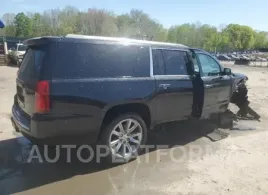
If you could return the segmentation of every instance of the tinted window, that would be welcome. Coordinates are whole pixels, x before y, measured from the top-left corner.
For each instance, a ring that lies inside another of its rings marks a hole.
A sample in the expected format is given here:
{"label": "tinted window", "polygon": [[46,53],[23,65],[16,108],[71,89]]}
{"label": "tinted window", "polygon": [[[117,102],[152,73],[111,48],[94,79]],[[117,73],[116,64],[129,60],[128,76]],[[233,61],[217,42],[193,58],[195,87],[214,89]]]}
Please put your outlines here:
{"label": "tinted window", "polygon": [[26,53],[21,64],[19,71],[19,78],[25,81],[28,80],[28,81],[37,79],[38,75],[39,77],[40,70],[42,66],[44,59],[45,53],[45,49],[37,48],[29,48]]}
{"label": "tinted window", "polygon": [[202,70],[203,76],[210,76],[220,74],[221,70],[219,64],[211,57],[205,54],[198,53],[197,55],[200,61],[201,66]]}
{"label": "tinted window", "polygon": [[114,45],[90,44],[82,43],[84,44],[70,43],[62,43],[58,45],[58,46],[54,54],[55,56],[55,65],[52,65],[53,69],[52,73],[54,78],[78,78],[117,77],[128,76],[139,77],[143,77],[150,76],[150,67],[149,48],[138,46]]}
{"label": "tinted window", "polygon": [[197,57],[195,56],[192,58],[194,66],[194,71],[196,72],[200,72],[197,60]]}
{"label": "tinted window", "polygon": [[187,52],[183,51],[173,50],[165,50],[161,51],[163,52],[164,61],[165,65],[166,75],[187,75],[187,65],[189,61],[188,60]]}
{"label": "tinted window", "polygon": [[163,57],[162,52],[161,50],[152,50],[153,60],[153,67],[154,75],[163,75],[165,74],[164,65],[164,61]]}

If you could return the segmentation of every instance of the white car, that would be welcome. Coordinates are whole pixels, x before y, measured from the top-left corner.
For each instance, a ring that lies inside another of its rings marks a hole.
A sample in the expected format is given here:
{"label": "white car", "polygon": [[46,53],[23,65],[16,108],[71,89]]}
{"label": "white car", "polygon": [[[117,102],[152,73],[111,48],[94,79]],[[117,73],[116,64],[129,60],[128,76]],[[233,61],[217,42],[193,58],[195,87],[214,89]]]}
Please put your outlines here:
{"label": "white car", "polygon": [[26,46],[21,43],[17,43],[16,51],[15,51],[18,58],[19,62],[21,62],[26,51],[27,47],[28,46]]}

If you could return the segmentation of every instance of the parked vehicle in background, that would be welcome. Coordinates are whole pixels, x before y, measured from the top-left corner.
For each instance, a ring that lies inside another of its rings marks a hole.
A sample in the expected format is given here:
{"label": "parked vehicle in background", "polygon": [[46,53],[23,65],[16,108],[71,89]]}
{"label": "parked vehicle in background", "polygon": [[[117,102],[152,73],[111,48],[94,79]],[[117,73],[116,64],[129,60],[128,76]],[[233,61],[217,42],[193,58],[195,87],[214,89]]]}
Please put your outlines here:
{"label": "parked vehicle in background", "polygon": [[266,59],[261,57],[257,57],[257,59],[256,57],[257,61],[264,61],[262,62],[268,61]]}
{"label": "parked vehicle in background", "polygon": [[232,61],[238,60],[240,58],[236,56],[237,55],[232,54],[228,57],[230,57]]}
{"label": "parked vehicle in background", "polygon": [[250,61],[251,59],[247,56],[245,55],[241,55],[240,58],[241,59]]}
{"label": "parked vehicle in background", "polygon": [[256,57],[253,55],[247,57],[251,58],[250,59],[250,61],[256,61]]}
{"label": "parked vehicle in background", "polygon": [[12,63],[14,65],[19,66],[22,61],[23,58],[27,48],[27,46],[26,46],[21,43],[17,43],[16,46],[16,48],[10,48],[8,51],[9,59],[11,64]]}
{"label": "parked vehicle in background", "polygon": [[217,54],[213,53],[210,53],[210,55],[211,55],[216,58],[217,58]]}
{"label": "parked vehicle in background", "polygon": [[16,52],[15,50],[16,54],[17,58],[18,56],[18,61],[20,64],[22,60],[27,48],[27,46],[21,43],[18,43],[16,48]]}
{"label": "parked vehicle in background", "polygon": [[19,131],[33,142],[51,144],[99,144],[105,146],[109,149],[109,155],[105,158],[109,163],[118,158],[121,162],[127,162],[141,151],[141,146],[146,143],[147,132],[158,124],[171,121],[184,120],[194,117],[198,119],[208,118],[212,115],[226,111],[232,95],[236,89],[235,85],[243,80],[247,80],[247,76],[240,74],[233,74],[229,68],[224,68],[213,56],[202,50],[190,48],[184,45],[127,39],[76,35],[68,35],[64,37],[45,37],[30,39],[24,42],[28,48],[19,70],[16,82],[17,93],[14,98],[14,104],[12,108],[12,122],[16,130]]}
{"label": "parked vehicle in background", "polygon": [[14,52],[16,49],[13,47],[9,49],[8,52],[11,53],[9,52]]}
{"label": "parked vehicle in background", "polygon": [[218,58],[217,59],[221,61],[231,61],[231,58],[226,55],[220,55],[216,57]]}

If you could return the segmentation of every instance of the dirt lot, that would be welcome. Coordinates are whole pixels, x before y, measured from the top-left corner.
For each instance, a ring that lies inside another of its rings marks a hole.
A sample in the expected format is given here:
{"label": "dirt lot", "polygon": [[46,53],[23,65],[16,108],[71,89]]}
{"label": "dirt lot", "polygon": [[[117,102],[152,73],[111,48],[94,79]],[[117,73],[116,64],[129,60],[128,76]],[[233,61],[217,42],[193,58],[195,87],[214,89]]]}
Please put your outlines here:
{"label": "dirt lot", "polygon": [[[60,162],[51,164],[46,162],[42,163],[37,162],[27,163],[26,158],[29,153],[31,146],[20,134],[14,132],[10,122],[10,112],[15,90],[15,79],[17,68],[7,67],[0,67],[0,166],[0,194],[92,194],[96,195],[121,194],[181,194],[185,195],[192,194],[198,195],[205,194],[268,194],[268,153],[268,133],[267,129],[268,121],[268,68],[263,68],[228,65],[233,71],[247,74],[249,78],[248,82],[251,105],[262,117],[261,122],[255,121],[240,121],[241,124],[256,128],[256,130],[230,131],[230,135],[226,138],[216,142],[210,141],[205,135],[210,131],[210,127],[196,123],[175,123],[164,125],[162,131],[157,130],[149,134],[149,143],[155,145],[168,145],[168,149],[154,149],[140,156],[139,160],[133,161],[129,164],[111,167],[95,163],[85,164],[75,161],[71,163]],[[162,154],[160,158],[157,157]]]}

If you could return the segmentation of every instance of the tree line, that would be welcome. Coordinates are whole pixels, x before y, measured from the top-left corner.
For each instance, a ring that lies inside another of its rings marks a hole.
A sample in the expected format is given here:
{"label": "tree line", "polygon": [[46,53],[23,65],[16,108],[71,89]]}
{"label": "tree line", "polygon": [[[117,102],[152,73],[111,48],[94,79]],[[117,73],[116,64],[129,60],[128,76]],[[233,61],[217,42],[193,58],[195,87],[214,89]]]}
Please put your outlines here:
{"label": "tree line", "polygon": [[230,24],[219,28],[207,24],[195,23],[187,23],[180,25],[173,25],[168,29],[158,22],[142,11],[133,9],[127,14],[117,15],[112,12],[102,9],[89,9],[85,12],[77,9],[74,7],[68,6],[63,9],[55,9],[47,10],[42,13],[26,13],[22,12],[17,14],[9,13],[3,14],[2,19],[6,26],[0,33],[11,37],[26,38],[43,36],[48,35],[64,35],[72,33],[75,34],[126,37],[144,38],[152,40],[179,43],[192,47],[202,48],[209,51],[231,51],[253,49],[263,48],[268,47],[268,32],[257,31],[248,26],[236,24]]}

